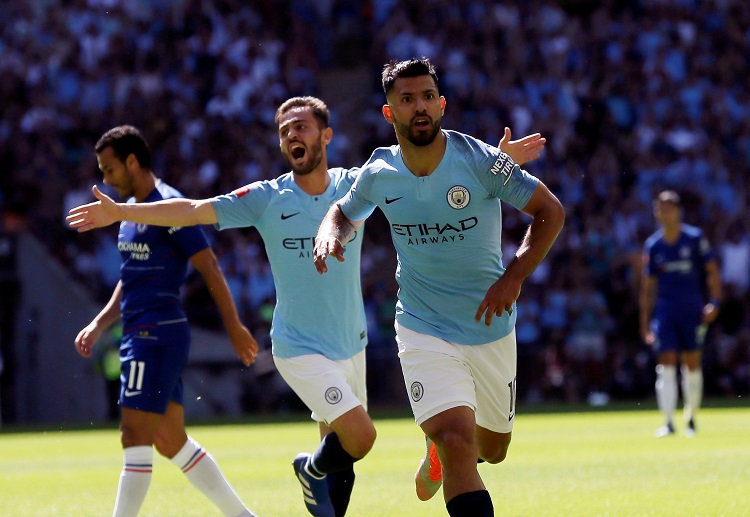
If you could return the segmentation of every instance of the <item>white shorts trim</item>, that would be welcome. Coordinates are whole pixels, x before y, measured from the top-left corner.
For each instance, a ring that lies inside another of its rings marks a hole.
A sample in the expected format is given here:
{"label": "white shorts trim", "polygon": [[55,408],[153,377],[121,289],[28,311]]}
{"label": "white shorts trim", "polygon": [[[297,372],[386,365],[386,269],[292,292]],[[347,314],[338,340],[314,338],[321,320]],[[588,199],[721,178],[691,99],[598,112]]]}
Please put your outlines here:
{"label": "white shorts trim", "polygon": [[515,413],[517,355],[515,331],[497,341],[481,345],[461,345],[408,329],[395,323],[396,339],[406,387],[416,424],[420,425],[431,417],[454,407],[467,406],[474,410],[477,425],[498,433],[512,432]]}
{"label": "white shorts trim", "polygon": [[274,363],[281,376],[312,412],[311,417],[314,421],[323,422],[328,425],[342,415],[361,405],[367,411],[366,372],[365,350],[363,350],[350,358],[343,360],[331,360],[320,354],[311,354],[288,358],[273,357]]}

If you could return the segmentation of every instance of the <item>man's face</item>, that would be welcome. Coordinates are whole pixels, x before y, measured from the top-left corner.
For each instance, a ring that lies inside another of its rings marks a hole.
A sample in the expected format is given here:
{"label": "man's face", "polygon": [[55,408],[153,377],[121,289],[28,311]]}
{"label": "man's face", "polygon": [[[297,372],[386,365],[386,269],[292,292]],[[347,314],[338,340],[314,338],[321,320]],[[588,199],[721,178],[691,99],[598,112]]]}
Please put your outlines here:
{"label": "man's face", "polygon": [[681,217],[681,208],[671,202],[656,202],[654,209],[654,216],[661,225],[671,227],[680,223]]}
{"label": "man's face", "polygon": [[426,75],[410,78],[399,78],[395,80],[393,90],[388,97],[389,104],[383,107],[383,113],[387,121],[393,124],[399,137],[407,140],[416,146],[426,146],[433,142],[441,128],[441,120],[444,113],[445,99],[439,95],[436,85],[431,76]]}
{"label": "man's face", "polygon": [[122,199],[127,199],[135,195],[134,180],[133,175],[127,164],[123,162],[115,155],[112,147],[105,147],[97,156],[98,165],[103,175],[103,180],[105,184],[114,188]]}
{"label": "man's face", "polygon": [[325,151],[324,147],[330,139],[328,129],[321,131],[319,125],[312,112],[312,108],[306,107],[297,107],[286,112],[279,120],[279,138],[281,151],[288,161],[293,172],[298,175],[305,175],[310,173],[321,163]]}

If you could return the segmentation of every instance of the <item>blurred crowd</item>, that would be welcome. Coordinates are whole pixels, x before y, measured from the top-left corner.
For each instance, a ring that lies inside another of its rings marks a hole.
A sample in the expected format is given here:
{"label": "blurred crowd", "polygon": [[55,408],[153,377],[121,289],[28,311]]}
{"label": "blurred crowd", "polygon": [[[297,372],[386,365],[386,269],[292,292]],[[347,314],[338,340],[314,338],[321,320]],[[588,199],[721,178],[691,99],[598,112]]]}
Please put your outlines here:
{"label": "blurred crowd", "polygon": [[[567,224],[550,255],[526,283],[518,303],[519,396],[528,401],[560,400],[599,403],[610,398],[645,398],[653,395],[653,358],[638,336],[637,304],[643,240],[656,229],[650,201],[659,190],[672,187],[683,196],[686,221],[704,229],[720,261],[725,292],[720,321],[711,329],[704,365],[707,394],[741,395],[750,393],[750,18],[750,3],[743,0],[531,0],[520,2],[433,0],[41,0],[0,3],[0,143],[0,211],[18,215],[99,298],[108,298],[120,272],[115,229],[76,235],[64,227],[66,209],[91,200],[90,185],[100,181],[92,146],[104,131],[123,122],[140,127],[152,146],[155,173],[190,197],[208,197],[286,172],[273,119],[277,105],[292,95],[317,95],[330,104],[334,132],[344,120],[352,121],[348,134],[338,133],[329,151],[329,165],[351,167],[365,162],[373,148],[394,143],[393,130],[381,117],[380,69],[388,59],[427,56],[436,64],[447,106],[443,125],[496,144],[507,125],[516,137],[539,131],[549,140],[542,158],[525,166],[556,193],[567,209]],[[383,402],[402,390],[392,330],[395,259],[382,215],[368,221],[363,257],[363,280],[369,327],[373,402]],[[260,339],[266,341],[275,289],[260,238],[253,229],[218,232],[207,228],[244,319]],[[327,96],[319,78],[362,68],[371,76],[367,90]],[[194,323],[221,328],[208,294],[197,281],[185,291],[187,308]],[[513,209],[504,212],[504,257],[512,255],[529,221]]]}

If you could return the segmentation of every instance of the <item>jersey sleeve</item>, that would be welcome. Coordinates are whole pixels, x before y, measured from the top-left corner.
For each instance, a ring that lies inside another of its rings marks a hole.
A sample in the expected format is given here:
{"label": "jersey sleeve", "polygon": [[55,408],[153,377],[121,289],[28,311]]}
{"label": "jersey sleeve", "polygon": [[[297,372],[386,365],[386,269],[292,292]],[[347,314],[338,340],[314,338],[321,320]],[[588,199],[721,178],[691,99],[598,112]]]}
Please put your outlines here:
{"label": "jersey sleeve", "polygon": [[376,207],[375,203],[371,201],[371,193],[373,182],[375,181],[377,166],[367,165],[360,170],[357,170],[357,176],[351,188],[338,203],[342,211],[347,218],[353,221],[358,221],[363,220],[370,216]]}
{"label": "jersey sleeve", "polygon": [[264,182],[254,182],[230,193],[213,198],[211,202],[216,212],[218,221],[214,226],[220,230],[234,228],[254,226],[258,221],[267,208],[270,197],[270,191]]}
{"label": "jersey sleeve", "polygon": [[183,227],[172,227],[167,229],[170,238],[180,250],[184,256],[188,258],[201,251],[209,247],[208,241],[203,231],[200,226],[187,226]]}
{"label": "jersey sleeve", "polygon": [[472,154],[475,158],[475,169],[479,175],[480,180],[488,190],[488,194],[508,203],[519,210],[524,208],[533,194],[538,184],[539,180],[520,167],[506,154],[499,149],[479,141],[476,141],[476,151]]}

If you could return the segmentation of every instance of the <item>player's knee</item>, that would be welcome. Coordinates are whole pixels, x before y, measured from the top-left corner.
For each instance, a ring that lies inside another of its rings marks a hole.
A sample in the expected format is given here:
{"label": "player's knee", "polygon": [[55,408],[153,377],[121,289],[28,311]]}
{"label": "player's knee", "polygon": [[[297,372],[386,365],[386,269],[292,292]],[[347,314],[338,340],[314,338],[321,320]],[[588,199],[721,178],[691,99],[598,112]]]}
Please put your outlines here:
{"label": "player's knee", "polygon": [[496,464],[504,461],[507,456],[508,451],[510,442],[500,444],[500,445],[489,450],[481,450],[479,455],[481,459],[488,463],[492,464]]}
{"label": "player's knee", "polygon": [[474,439],[473,434],[460,432],[455,430],[444,430],[431,437],[438,447],[446,456],[451,457],[451,456],[464,457],[468,455],[472,455],[476,456],[476,445]]}
{"label": "player's knee", "polygon": [[173,458],[180,450],[184,445],[187,438],[179,436],[181,437],[170,436],[162,432],[157,432],[154,437],[154,446],[159,454],[167,458]]}
{"label": "player's knee", "polygon": [[147,445],[152,445],[153,441],[151,437],[144,434],[143,430],[136,426],[130,425],[126,423],[120,423],[120,435],[122,447],[124,448]]}
{"label": "player's knee", "polygon": [[373,446],[377,435],[375,427],[371,425],[366,427],[350,437],[346,449],[351,456],[357,459],[362,459],[369,453]]}

